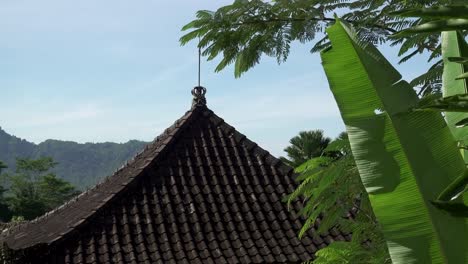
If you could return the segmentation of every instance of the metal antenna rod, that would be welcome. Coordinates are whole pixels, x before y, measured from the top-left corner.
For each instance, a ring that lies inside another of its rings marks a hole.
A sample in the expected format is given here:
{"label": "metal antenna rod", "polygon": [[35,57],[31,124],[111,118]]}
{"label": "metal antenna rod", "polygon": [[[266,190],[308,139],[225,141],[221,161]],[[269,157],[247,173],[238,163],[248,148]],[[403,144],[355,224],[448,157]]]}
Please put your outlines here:
{"label": "metal antenna rod", "polygon": [[198,86],[200,86],[201,82],[201,54],[200,39],[200,35],[198,38]]}
{"label": "metal antenna rod", "polygon": [[[198,50],[198,86],[200,86],[201,72],[201,48],[199,45]],[[200,43],[200,38],[199,41]]]}

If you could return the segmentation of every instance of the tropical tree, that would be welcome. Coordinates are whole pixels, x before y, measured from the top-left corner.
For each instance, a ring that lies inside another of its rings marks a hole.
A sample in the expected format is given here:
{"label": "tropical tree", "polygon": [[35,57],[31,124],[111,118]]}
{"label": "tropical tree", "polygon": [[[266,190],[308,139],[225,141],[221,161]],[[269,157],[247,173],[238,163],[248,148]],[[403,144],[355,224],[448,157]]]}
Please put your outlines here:
{"label": "tropical tree", "polygon": [[35,182],[29,180],[23,175],[18,174],[18,175],[11,176],[11,186],[8,192],[9,196],[8,203],[15,216],[19,216],[23,217],[28,220],[35,218],[41,215],[47,211],[44,203],[40,199]]}
{"label": "tropical tree", "polygon": [[327,147],[331,139],[324,136],[323,130],[313,130],[309,131],[302,131],[296,136],[290,139],[290,145],[283,150],[287,153],[288,158],[280,157],[283,161],[294,168],[315,157],[319,157],[323,154],[323,150]]}
{"label": "tropical tree", "polygon": [[41,200],[45,205],[47,210],[51,210],[61,205],[80,192],[75,189],[75,187],[68,182],[64,180],[59,178],[53,174],[46,174],[39,179],[38,185],[39,195]]}
{"label": "tropical tree", "polygon": [[21,216],[28,220],[35,218],[56,207],[78,194],[78,191],[69,183],[61,179],[57,178],[55,174],[49,172],[56,164],[51,158],[46,157],[35,160],[27,159],[17,159],[16,168],[16,173],[8,176],[11,185],[8,191],[8,203],[15,216]]}
{"label": "tropical tree", "polygon": [[358,38],[364,41],[379,44],[387,43],[393,46],[399,47],[398,54],[401,58],[400,62],[405,62],[417,55],[428,52],[432,65],[428,66],[428,71],[412,80],[410,84],[419,88],[422,94],[440,91],[443,65],[441,59],[440,34],[427,34],[392,37],[394,33],[417,24],[421,21],[417,19],[393,16],[393,12],[406,8],[448,4],[457,0],[380,0],[376,1],[366,0],[276,0],[271,1],[251,0],[236,0],[233,4],[224,6],[215,11],[201,10],[197,12],[197,18],[183,27],[183,30],[192,30],[180,39],[182,44],[199,39],[199,47],[203,49],[202,53],[209,61],[220,55],[223,55],[215,71],[220,71],[230,64],[234,64],[234,73],[237,78],[258,63],[262,55],[276,57],[279,63],[286,61],[290,51],[290,42],[297,41],[303,43],[314,42],[310,52],[317,52],[330,46],[328,35],[324,34],[324,30],[334,23],[333,13],[344,13],[341,19],[358,29],[357,34]]}

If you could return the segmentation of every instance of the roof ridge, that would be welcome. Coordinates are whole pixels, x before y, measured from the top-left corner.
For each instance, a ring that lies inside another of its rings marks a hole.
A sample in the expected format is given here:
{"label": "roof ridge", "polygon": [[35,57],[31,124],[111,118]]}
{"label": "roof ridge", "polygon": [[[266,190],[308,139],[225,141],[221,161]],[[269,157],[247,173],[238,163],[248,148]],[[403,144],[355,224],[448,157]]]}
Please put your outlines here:
{"label": "roof ridge", "polygon": [[[205,107],[201,106],[192,108],[186,112],[183,116],[175,121],[172,125],[167,128],[150,143],[124,164],[111,175],[103,178],[97,184],[67,201],[63,204],[34,219],[0,230],[0,244],[3,239],[19,231],[44,221],[69,208],[76,204],[76,203],[85,199],[92,193],[106,185],[118,180],[119,173],[137,163],[141,159],[143,154],[153,151],[156,152],[149,157],[151,160],[146,159],[144,162],[144,166],[146,166],[158,157],[160,154],[178,133],[191,117]],[[85,215],[83,220],[94,214],[113,199],[119,192],[114,192],[112,193],[107,193],[107,198],[100,201],[98,210],[91,210]],[[57,237],[48,242],[52,243],[60,239],[85,221],[78,220],[75,225],[69,226],[67,232],[63,234],[59,233]],[[133,181],[143,169],[142,167],[135,175],[131,176],[127,175],[130,180],[125,183],[125,185],[122,185],[120,191]],[[77,207],[73,208],[81,210],[81,209]]]}

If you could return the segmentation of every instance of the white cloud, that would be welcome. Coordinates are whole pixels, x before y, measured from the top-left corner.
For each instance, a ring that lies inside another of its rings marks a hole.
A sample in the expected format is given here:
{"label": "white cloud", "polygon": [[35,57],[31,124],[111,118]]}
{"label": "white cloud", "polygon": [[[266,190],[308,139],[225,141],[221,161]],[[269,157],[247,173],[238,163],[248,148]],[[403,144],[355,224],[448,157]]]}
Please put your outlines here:
{"label": "white cloud", "polygon": [[15,123],[15,127],[31,127],[46,126],[63,125],[72,123],[80,120],[96,118],[103,114],[104,110],[93,104],[84,104],[68,108],[64,108],[54,111],[47,110],[43,111],[28,111],[19,114],[24,115],[29,114],[26,116],[20,117]]}

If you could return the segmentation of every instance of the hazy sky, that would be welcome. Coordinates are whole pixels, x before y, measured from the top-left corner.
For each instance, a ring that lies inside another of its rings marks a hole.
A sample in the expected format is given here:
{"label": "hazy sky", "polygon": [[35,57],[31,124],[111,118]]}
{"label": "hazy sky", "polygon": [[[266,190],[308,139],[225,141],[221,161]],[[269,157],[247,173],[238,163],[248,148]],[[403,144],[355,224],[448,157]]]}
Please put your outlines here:
{"label": "hazy sky", "polygon": [[[198,9],[214,9],[233,1],[191,0],[156,1],[90,0],[71,1],[67,0],[1,0],[0,8],[0,126],[9,133],[36,143],[49,139],[69,140],[81,142],[125,142],[131,139],[150,141],[189,109],[191,102],[190,91],[197,81],[197,51],[194,43],[181,47],[178,40],[182,34],[179,29],[193,18]],[[275,155],[284,155],[282,149],[288,144],[288,140],[302,130],[323,129],[328,136],[333,137],[344,129],[338,110],[328,87],[318,54],[309,54],[312,43],[304,45],[294,44],[288,61],[278,67],[275,59],[264,57],[259,65],[239,79],[235,79],[231,67],[218,74],[213,72],[214,63],[202,63],[202,85],[208,89],[207,97],[208,105],[216,113],[241,132]],[[397,67],[408,78],[413,77],[426,69],[425,57]],[[395,65],[397,49],[384,48],[384,52]]]}

